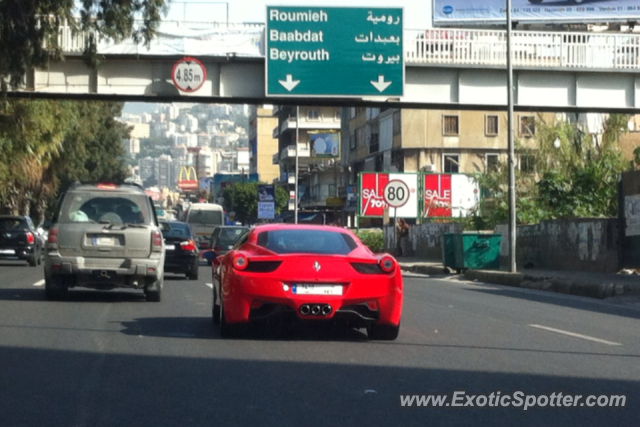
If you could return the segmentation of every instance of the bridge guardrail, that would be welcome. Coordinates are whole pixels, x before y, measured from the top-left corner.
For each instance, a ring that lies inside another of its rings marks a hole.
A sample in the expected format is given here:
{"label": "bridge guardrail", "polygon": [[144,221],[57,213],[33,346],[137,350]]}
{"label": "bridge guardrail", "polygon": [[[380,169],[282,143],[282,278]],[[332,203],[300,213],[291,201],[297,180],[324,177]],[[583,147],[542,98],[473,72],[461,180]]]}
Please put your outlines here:
{"label": "bridge guardrail", "polygon": [[[515,67],[574,69],[622,70],[640,70],[640,34],[616,33],[516,31],[512,31],[513,63]],[[264,23],[234,23],[163,21],[159,30],[159,37],[153,41],[150,50],[129,40],[118,44],[103,41],[98,44],[99,53],[107,55],[112,54],[160,55],[179,54],[221,56],[232,54],[238,56],[264,58]],[[506,67],[506,30],[437,29],[405,30],[404,36],[405,63],[409,65],[444,65],[453,66]],[[67,55],[80,54],[84,48],[84,36],[73,33],[70,25],[62,25],[58,41]]]}

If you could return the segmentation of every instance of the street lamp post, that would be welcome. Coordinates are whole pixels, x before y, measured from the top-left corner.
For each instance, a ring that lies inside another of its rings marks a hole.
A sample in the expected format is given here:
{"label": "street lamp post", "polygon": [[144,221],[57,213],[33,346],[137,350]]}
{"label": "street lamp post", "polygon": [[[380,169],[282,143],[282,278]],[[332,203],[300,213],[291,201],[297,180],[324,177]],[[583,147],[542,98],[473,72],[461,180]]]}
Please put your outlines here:
{"label": "street lamp post", "polygon": [[507,90],[508,112],[508,174],[509,222],[508,226],[509,248],[509,272],[516,272],[516,218],[515,165],[514,159],[515,155],[514,150],[514,128],[513,117],[514,113],[513,100],[513,79],[512,56],[512,29],[511,0],[506,0],[506,24],[507,26],[506,33]]}

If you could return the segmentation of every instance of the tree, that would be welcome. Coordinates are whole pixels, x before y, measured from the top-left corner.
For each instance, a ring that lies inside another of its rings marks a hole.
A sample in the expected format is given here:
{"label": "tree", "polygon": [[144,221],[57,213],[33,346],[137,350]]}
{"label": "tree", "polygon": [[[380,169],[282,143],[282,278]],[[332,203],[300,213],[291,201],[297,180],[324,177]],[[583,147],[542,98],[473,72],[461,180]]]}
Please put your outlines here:
{"label": "tree", "polygon": [[[222,194],[224,201],[224,207],[227,212],[235,212],[236,220],[240,221],[244,224],[254,223],[257,219],[258,195],[258,185],[263,185],[266,183],[250,182],[237,182],[232,185],[225,188]],[[275,187],[275,211],[277,216],[287,205],[289,197],[288,193],[283,187]]]}
{"label": "tree", "polygon": [[[12,88],[18,87],[29,69],[45,67],[49,61],[62,59],[61,47],[58,41],[58,36],[61,26],[67,23],[77,32],[85,33],[85,46],[84,57],[89,65],[96,66],[98,59],[96,50],[98,41],[102,39],[109,39],[117,42],[130,37],[137,42],[143,41],[147,46],[155,35],[161,19],[161,14],[166,14],[168,4],[167,0],[82,0],[78,2],[74,0],[0,0],[0,70],[0,91],[7,91],[7,80]],[[75,18],[79,12],[80,20]],[[80,4],[76,12],[76,3]]]}
{"label": "tree", "polygon": [[35,100],[4,100],[0,104],[0,206],[5,213],[31,214],[36,221],[42,218],[47,207],[52,205],[60,189],[77,180],[109,180],[120,181],[125,178],[124,158],[125,154],[122,139],[127,138],[129,131],[125,125],[115,120],[124,105],[117,103]]}
{"label": "tree", "polygon": [[[516,171],[516,223],[521,224],[535,223],[547,219],[590,217],[611,217],[617,214],[617,176],[628,167],[628,163],[623,157],[618,147],[619,136],[627,129],[628,116],[614,114],[607,117],[601,137],[586,134],[574,123],[559,121],[553,124],[547,124],[540,120],[536,124],[536,145],[528,148],[517,142],[522,167]],[[476,175],[485,196],[481,204],[482,215],[490,227],[497,223],[507,221],[509,208],[507,187],[508,177],[507,165],[501,163],[495,170]]]}

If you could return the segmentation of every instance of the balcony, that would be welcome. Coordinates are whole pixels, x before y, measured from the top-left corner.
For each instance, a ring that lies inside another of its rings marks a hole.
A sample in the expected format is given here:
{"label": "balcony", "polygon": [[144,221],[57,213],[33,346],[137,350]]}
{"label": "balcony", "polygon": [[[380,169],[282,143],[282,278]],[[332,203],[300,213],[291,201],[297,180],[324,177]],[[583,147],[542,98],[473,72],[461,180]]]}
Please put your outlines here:
{"label": "balcony", "polygon": [[330,119],[324,119],[308,120],[307,118],[301,117],[299,123],[297,122],[295,117],[280,122],[280,134],[291,130],[295,131],[297,127],[302,130],[332,130],[339,131],[341,127],[341,120],[332,118]]}
{"label": "balcony", "polygon": [[[296,155],[296,149],[295,145],[290,145],[282,150],[280,154],[280,160],[295,159]],[[299,144],[298,155],[299,158],[310,158],[310,150],[308,146],[304,146],[301,144]]]}

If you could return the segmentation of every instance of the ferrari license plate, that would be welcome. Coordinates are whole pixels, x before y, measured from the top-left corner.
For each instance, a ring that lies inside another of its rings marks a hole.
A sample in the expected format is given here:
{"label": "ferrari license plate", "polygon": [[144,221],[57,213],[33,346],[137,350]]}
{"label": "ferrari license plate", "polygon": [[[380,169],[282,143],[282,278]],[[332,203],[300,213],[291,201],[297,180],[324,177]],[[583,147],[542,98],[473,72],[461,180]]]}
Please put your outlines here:
{"label": "ferrari license plate", "polygon": [[292,291],[294,294],[305,295],[343,295],[343,287],[340,285],[327,285],[305,284],[296,284],[292,286]]}

